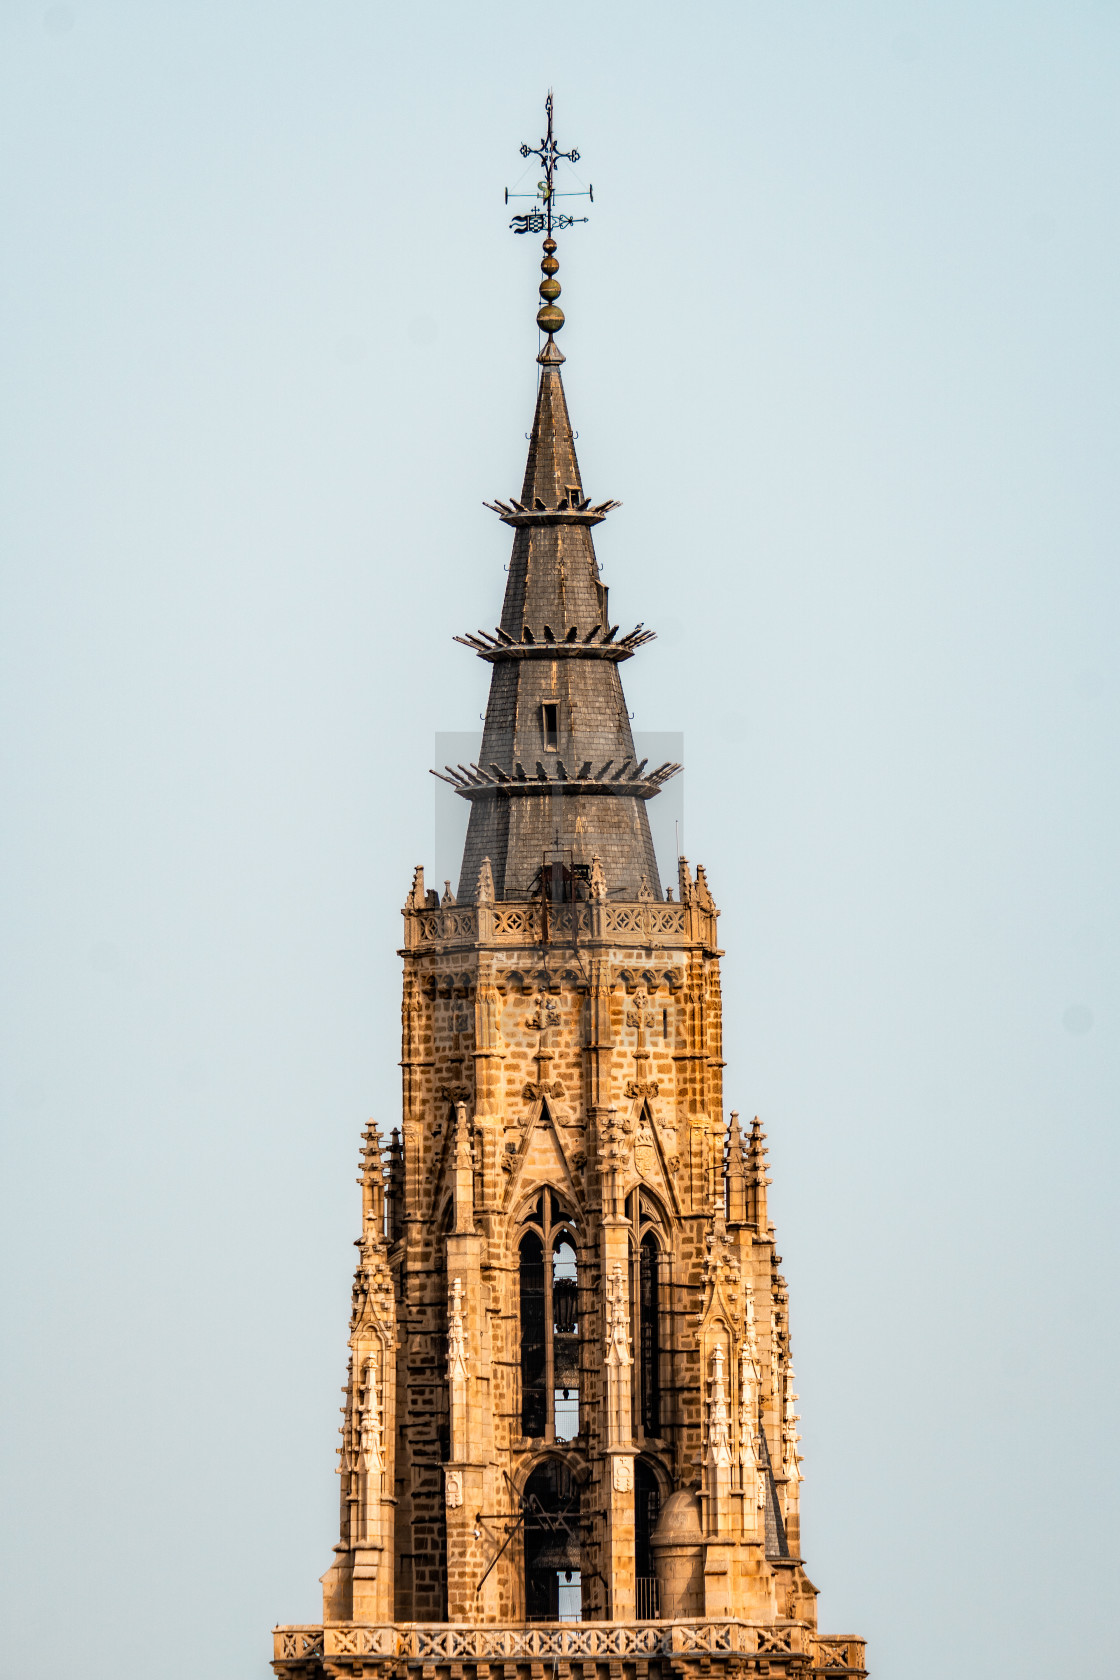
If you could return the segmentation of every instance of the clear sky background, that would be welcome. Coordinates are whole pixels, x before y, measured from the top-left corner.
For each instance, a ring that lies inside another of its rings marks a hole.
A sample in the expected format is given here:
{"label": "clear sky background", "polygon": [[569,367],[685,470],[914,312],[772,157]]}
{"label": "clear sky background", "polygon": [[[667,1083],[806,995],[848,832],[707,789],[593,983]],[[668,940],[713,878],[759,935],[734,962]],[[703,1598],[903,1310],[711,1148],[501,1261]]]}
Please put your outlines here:
{"label": "clear sky background", "polygon": [[371,0],[6,0],[0,12],[0,224],[4,991],[4,1677],[79,1667],[86,1680],[266,1680],[273,1622],[314,1620],[337,1523],[334,1464],[365,1118],[390,1128],[399,1108],[399,911],[415,863],[435,864],[434,735],[477,728],[490,670],[450,638],[498,616],[509,537],[480,503],[519,485],[534,390],[536,244],[509,234],[502,199],[554,85],[560,136],[596,188],[592,221],[562,237],[565,375],[587,488],[624,503],[598,536],[615,616],[660,634],[623,672],[636,727],[685,736],[684,846],[722,905],[729,1102],[767,1124],[803,1414],[805,1551],[825,1630],[866,1634],[874,1680],[1115,1675],[1118,974],[1117,346],[1120,6],[1116,0],[749,0],[737,4],[393,5]]}

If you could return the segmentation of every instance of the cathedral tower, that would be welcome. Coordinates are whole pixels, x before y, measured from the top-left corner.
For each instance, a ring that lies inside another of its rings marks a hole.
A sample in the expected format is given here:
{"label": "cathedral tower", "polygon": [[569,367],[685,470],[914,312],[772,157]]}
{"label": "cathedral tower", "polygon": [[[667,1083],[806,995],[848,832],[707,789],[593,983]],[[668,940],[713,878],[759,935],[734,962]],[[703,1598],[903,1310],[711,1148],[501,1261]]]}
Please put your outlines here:
{"label": "cathedral tower", "polygon": [[501,621],[493,633],[459,637],[493,668],[480,760],[442,772],[471,807],[458,894],[436,895],[417,868],[403,908],[402,1121],[385,1150],[371,1122],[363,1140],[363,1215],[340,1446],[341,1534],[323,1581],[323,1623],[274,1630],[277,1676],[497,1680],[624,1680],[740,1674],[863,1676],[864,1641],[817,1634],[814,1588],[800,1559],[800,1464],[787,1292],[768,1212],[763,1130],[724,1113],[718,912],[703,871],[678,858],[674,882],[662,888],[645,806],[680,766],[637,763],[619,671],[651,634],[612,625],[591,534],[616,505],[584,494],[561,378],[553,176],[557,158],[549,102],[541,205],[521,221],[545,230],[538,394],[521,497],[491,505],[514,537]]}

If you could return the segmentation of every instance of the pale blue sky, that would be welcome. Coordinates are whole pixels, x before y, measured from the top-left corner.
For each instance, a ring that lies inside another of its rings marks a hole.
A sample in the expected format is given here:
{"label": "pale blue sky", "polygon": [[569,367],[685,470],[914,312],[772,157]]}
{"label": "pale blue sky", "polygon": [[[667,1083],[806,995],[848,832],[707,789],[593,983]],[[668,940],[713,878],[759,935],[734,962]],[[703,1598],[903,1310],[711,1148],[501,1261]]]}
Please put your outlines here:
{"label": "pale blue sky", "polygon": [[265,1680],[273,1621],[313,1619],[336,1528],[334,1459],[364,1119],[392,1126],[398,1106],[400,908],[415,862],[434,868],[434,735],[476,728],[490,671],[450,637],[497,617],[509,541],[481,501],[517,487],[533,400],[536,249],[508,233],[502,199],[554,85],[560,134],[596,187],[593,220],[563,238],[566,380],[586,485],[623,502],[597,544],[617,616],[661,633],[623,672],[636,729],[684,732],[686,845],[723,907],[728,1100],[767,1124],[803,1414],[805,1552],[827,1630],[867,1634],[874,1680],[1115,1675],[1117,1018],[1120,998],[1116,472],[1120,5],[1114,0],[743,0],[738,4],[385,6],[373,0],[6,0],[0,12],[3,646],[5,1266],[5,1675],[79,1662],[87,1680]]}

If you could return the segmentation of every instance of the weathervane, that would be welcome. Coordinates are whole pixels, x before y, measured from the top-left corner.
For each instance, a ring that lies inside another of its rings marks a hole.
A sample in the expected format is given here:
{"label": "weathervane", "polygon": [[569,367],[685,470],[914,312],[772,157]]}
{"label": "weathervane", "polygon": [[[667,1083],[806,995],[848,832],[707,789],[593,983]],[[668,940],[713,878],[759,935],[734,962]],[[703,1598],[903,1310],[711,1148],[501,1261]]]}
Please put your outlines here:
{"label": "weathervane", "polygon": [[505,189],[506,204],[513,198],[531,198],[538,206],[530,212],[513,214],[510,229],[518,234],[545,232],[544,259],[541,265],[545,278],[538,290],[545,301],[537,316],[538,326],[551,337],[564,324],[564,314],[555,303],[562,289],[555,278],[559,265],[554,256],[556,246],[553,233],[589,220],[553,209],[557,198],[586,196],[593,203],[593,186],[575,192],[557,192],[555,186],[555,167],[560,160],[574,164],[581,156],[575,147],[566,152],[559,150],[553,131],[553,96],[550,90],[546,100],[546,133],[537,148],[524,143],[520,148],[522,157],[539,159],[545,174],[534,193],[518,193]]}

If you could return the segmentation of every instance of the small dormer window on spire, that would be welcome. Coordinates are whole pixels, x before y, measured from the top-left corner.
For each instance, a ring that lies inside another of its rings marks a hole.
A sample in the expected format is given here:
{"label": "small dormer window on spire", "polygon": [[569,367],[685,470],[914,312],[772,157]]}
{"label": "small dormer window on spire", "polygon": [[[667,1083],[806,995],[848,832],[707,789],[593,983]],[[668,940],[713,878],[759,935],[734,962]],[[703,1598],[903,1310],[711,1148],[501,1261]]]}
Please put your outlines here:
{"label": "small dormer window on spire", "polygon": [[544,747],[548,750],[559,750],[559,706],[554,703],[547,703],[542,706],[542,728]]}

